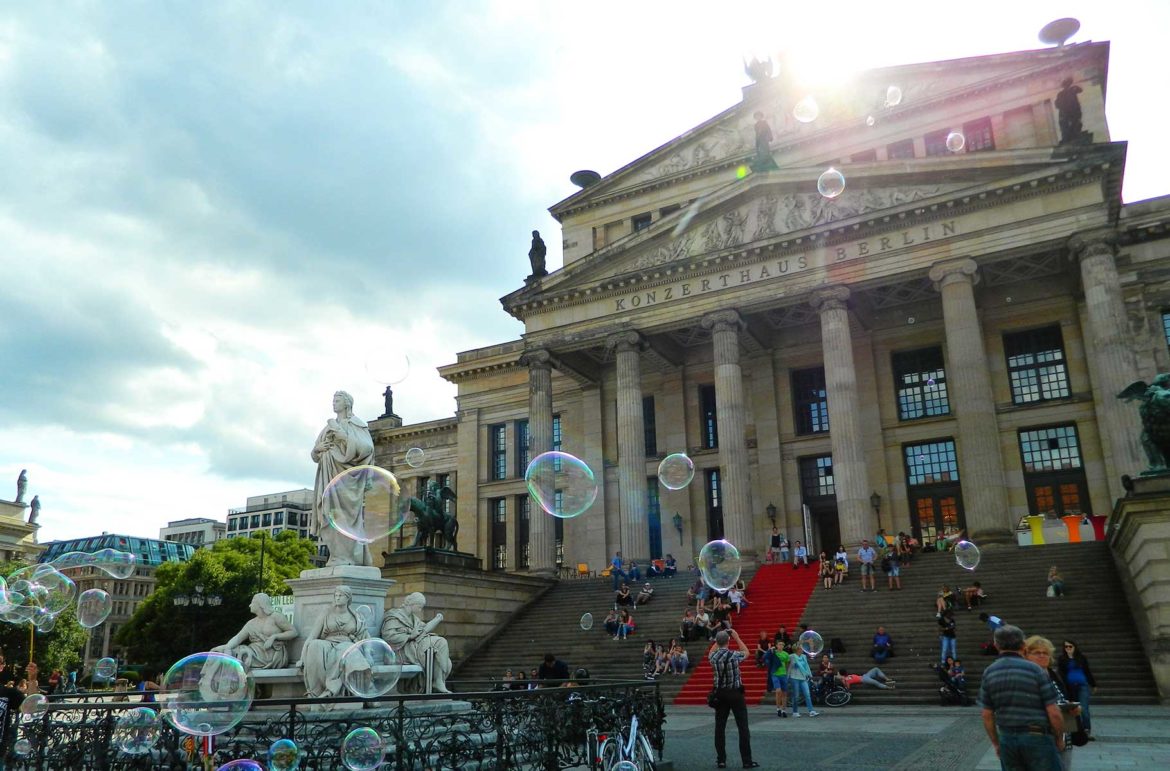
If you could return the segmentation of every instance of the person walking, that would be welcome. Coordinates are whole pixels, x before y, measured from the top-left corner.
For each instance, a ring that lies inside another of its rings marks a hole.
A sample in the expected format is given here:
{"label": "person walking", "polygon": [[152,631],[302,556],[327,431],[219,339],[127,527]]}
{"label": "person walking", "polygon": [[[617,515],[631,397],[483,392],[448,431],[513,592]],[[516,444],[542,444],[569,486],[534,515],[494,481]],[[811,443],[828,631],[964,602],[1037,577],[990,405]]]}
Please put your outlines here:
{"label": "person walking", "polygon": [[862,591],[876,591],[874,571],[877,554],[876,550],[871,546],[868,540],[863,540],[861,546],[858,551],[858,559],[860,563],[860,568],[862,584]]}
{"label": "person walking", "polygon": [[[711,652],[708,657],[713,669],[715,700],[715,728],[714,739],[718,768],[726,768],[725,730],[729,713],[734,715],[739,741],[739,753],[744,768],[756,768],[761,765],[752,759],[748,716],[740,670],[740,665],[750,652],[748,647],[735,630],[720,630],[715,637],[716,649]],[[728,643],[733,639],[740,651],[731,651]]]}
{"label": "person walking", "polygon": [[1045,670],[1024,658],[1025,638],[1023,631],[1016,626],[1005,624],[995,630],[994,641],[999,653],[997,660],[983,672],[979,699],[984,727],[1004,771],[1032,771],[1043,769],[1058,771],[1061,767],[1060,752],[1064,749],[1063,718],[1058,703],[1057,691]]}
{"label": "person walking", "polygon": [[803,651],[798,645],[791,648],[788,664],[788,685],[792,692],[789,699],[792,709],[792,717],[796,718],[800,716],[799,710],[801,694],[803,694],[805,705],[809,715],[814,717],[820,714],[813,709],[809,684],[812,676],[811,668]]}

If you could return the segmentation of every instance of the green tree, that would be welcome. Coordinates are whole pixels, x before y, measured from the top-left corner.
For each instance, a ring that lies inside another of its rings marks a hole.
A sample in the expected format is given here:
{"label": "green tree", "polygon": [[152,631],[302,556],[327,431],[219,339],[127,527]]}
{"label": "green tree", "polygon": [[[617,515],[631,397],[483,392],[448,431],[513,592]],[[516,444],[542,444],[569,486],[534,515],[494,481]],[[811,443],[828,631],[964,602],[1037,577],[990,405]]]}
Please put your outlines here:
{"label": "green tree", "polygon": [[[129,661],[146,665],[144,676],[156,676],[189,653],[205,651],[230,639],[251,616],[248,608],[252,596],[259,590],[274,596],[289,593],[285,580],[295,578],[303,570],[311,567],[317,545],[289,530],[273,537],[254,534],[249,538],[228,538],[196,551],[191,560],[180,563],[165,563],[156,570],[156,588],[117,634],[116,642],[129,650]],[[174,597],[195,594],[196,586],[201,586],[204,595],[221,597],[220,606],[175,606]],[[259,574],[262,547],[264,552],[263,577]]]}

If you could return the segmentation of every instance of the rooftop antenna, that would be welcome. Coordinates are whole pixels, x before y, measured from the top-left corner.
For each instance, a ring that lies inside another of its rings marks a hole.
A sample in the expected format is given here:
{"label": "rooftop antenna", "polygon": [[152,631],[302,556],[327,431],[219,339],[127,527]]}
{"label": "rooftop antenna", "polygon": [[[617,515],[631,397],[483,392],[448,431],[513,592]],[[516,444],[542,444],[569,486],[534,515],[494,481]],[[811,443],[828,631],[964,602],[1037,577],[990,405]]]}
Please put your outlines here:
{"label": "rooftop antenna", "polygon": [[601,176],[598,172],[590,170],[580,170],[570,174],[570,181],[574,184],[582,188],[588,187],[600,181]]}
{"label": "rooftop antenna", "polygon": [[1045,25],[1040,31],[1038,37],[1041,42],[1050,45],[1055,45],[1059,48],[1064,46],[1067,40],[1077,33],[1080,28],[1079,20],[1069,17],[1054,20]]}

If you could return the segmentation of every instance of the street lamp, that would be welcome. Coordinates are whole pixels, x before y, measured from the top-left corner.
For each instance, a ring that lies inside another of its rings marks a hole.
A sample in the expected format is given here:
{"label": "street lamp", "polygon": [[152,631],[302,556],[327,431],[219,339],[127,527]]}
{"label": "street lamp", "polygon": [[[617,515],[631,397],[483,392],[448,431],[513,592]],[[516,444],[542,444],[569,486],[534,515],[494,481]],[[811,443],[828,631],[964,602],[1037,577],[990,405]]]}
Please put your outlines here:
{"label": "street lamp", "polygon": [[683,519],[677,511],[672,518],[673,525],[679,534],[680,546],[682,545]]}
{"label": "street lamp", "polygon": [[880,530],[880,511],[882,498],[875,490],[870,497],[870,502],[875,514],[879,528]]}
{"label": "street lamp", "polygon": [[774,529],[776,526],[777,509],[774,504],[770,502],[766,508],[766,513]]}
{"label": "street lamp", "polygon": [[[194,592],[190,594],[178,594],[173,597],[173,604],[178,607],[186,607],[201,608],[205,606],[218,607],[222,602],[221,596],[214,594],[204,594],[204,586],[197,583],[194,587]],[[190,617],[190,640],[189,647],[193,650],[195,643],[195,630],[197,618],[201,613],[191,612]]]}

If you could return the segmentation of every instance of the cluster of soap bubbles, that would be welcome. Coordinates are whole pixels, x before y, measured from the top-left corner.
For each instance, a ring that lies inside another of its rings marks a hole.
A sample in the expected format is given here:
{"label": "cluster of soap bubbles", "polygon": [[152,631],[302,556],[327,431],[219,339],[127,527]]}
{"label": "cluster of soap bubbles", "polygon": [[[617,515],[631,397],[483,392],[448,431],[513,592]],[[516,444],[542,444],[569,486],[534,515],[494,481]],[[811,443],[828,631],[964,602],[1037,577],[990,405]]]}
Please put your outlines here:
{"label": "cluster of soap bubbles", "polygon": [[354,728],[343,740],[340,751],[340,758],[344,766],[351,771],[372,771],[377,768],[383,763],[385,752],[385,744],[382,738],[373,728],[365,727]]}
{"label": "cluster of soap bubbles", "polygon": [[0,621],[16,624],[30,624],[43,634],[52,631],[60,614],[76,602],[77,618],[82,627],[93,628],[104,622],[112,610],[113,603],[108,593],[100,589],[90,589],[78,596],[76,583],[62,571],[82,567],[96,568],[115,578],[125,579],[134,573],[137,558],[131,553],[107,548],[95,553],[69,552],[48,563],[41,563],[20,568],[7,576],[0,576]]}
{"label": "cluster of soap bubbles", "polygon": [[[399,530],[406,522],[410,504],[410,496],[402,494],[401,486],[394,474],[383,468],[372,465],[363,465],[350,468],[336,475],[323,490],[321,500],[326,517],[332,527],[347,537],[363,544],[372,544]],[[353,517],[351,513],[360,508],[365,514],[361,517]]]}
{"label": "cluster of soap bubbles", "polygon": [[525,472],[525,481],[531,498],[547,513],[562,519],[574,518],[588,510],[594,502],[598,494],[598,484],[593,472],[586,463],[571,454],[558,451],[544,452],[532,459]]}
{"label": "cluster of soap bubbles", "polygon": [[190,655],[176,662],[167,672],[160,683],[160,709],[162,717],[180,732],[195,736],[214,736],[225,732],[236,726],[246,715],[253,701],[254,684],[241,662],[230,655],[213,652],[203,652]]}
{"label": "cluster of soap bubbles", "polygon": [[699,552],[698,565],[702,580],[715,591],[726,591],[732,588],[739,579],[742,569],[742,561],[738,549],[728,541],[720,539],[705,544]]}
{"label": "cluster of soap bubbles", "polygon": [[971,571],[974,571],[980,562],[981,556],[980,550],[976,544],[966,540],[961,540],[955,545],[954,552],[955,559],[958,566]]}
{"label": "cluster of soap bubbles", "polygon": [[824,641],[820,634],[812,630],[807,630],[800,635],[798,639],[798,644],[801,651],[811,658],[820,654],[824,648]]}

